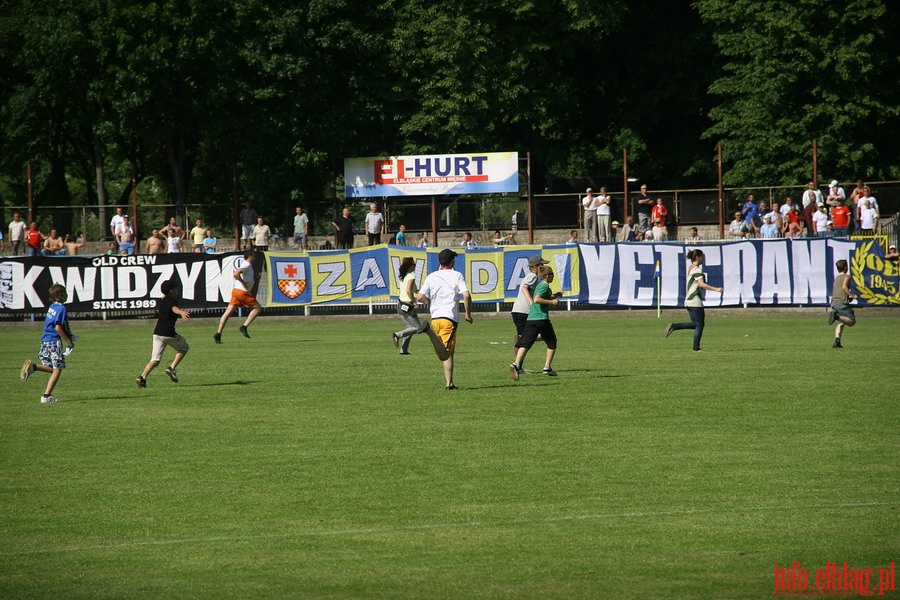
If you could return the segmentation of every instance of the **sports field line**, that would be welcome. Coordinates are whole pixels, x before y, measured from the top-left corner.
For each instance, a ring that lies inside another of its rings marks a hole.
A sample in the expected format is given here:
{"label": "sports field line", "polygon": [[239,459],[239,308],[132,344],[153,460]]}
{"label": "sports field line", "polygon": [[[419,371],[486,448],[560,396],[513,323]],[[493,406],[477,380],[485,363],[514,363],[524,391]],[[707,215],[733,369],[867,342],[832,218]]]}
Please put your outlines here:
{"label": "sports field line", "polygon": [[0,558],[39,554],[46,554],[116,549],[147,546],[179,545],[285,539],[308,537],[350,536],[421,531],[440,529],[456,529],[498,527],[513,525],[550,523],[593,520],[677,516],[687,516],[697,514],[721,514],[745,512],[831,510],[891,506],[897,502],[875,502],[871,503],[850,503],[819,505],[785,505],[757,506],[726,508],[718,507],[713,508],[679,509],[655,511],[636,511],[560,516],[541,518],[501,519],[413,525],[346,529],[297,531],[289,533],[242,536],[223,536],[181,539],[136,541],[107,544],[48,548],[6,552],[0,552]]}

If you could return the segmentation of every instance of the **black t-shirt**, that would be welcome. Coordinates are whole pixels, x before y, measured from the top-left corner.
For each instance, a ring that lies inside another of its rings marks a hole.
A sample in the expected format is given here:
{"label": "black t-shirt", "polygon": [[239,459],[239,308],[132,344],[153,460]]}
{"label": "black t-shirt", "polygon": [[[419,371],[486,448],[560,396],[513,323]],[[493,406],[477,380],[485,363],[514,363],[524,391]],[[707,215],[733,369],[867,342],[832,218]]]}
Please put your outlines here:
{"label": "black t-shirt", "polygon": [[335,222],[338,227],[338,239],[343,240],[351,240],[353,237],[353,230],[354,220],[352,216],[346,218],[341,215],[337,217]]}
{"label": "black t-shirt", "polygon": [[175,337],[177,334],[175,330],[175,324],[180,317],[171,309],[178,306],[178,300],[174,298],[164,297],[157,305],[158,313],[157,311],[158,319],[153,335],[168,337]]}
{"label": "black t-shirt", "polygon": [[642,193],[638,193],[636,197],[637,205],[637,210],[639,214],[643,214],[650,215],[652,210],[652,204],[642,204],[638,201],[644,200],[648,200],[651,198],[647,195]]}

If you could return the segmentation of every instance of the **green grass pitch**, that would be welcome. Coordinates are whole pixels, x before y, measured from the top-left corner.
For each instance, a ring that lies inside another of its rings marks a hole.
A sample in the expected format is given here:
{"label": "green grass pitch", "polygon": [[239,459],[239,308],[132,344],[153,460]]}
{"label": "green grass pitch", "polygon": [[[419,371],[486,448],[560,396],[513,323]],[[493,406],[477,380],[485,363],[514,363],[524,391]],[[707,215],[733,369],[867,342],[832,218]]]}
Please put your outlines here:
{"label": "green grass pitch", "polygon": [[[454,391],[445,391],[440,366],[424,336],[413,338],[410,356],[398,356],[389,336],[401,323],[391,316],[266,318],[265,313],[242,338],[237,317],[228,322],[223,345],[213,345],[214,321],[196,318],[177,327],[192,345],[175,385],[159,367],[140,391],[133,381],[149,358],[153,321],[72,323],[80,339],[56,390],[58,405],[39,405],[47,374],[17,380],[23,359],[36,359],[41,323],[0,325],[0,598],[535,598],[772,598],[775,566],[800,562],[811,574],[830,560],[857,568],[884,568],[900,557],[900,365],[897,358],[900,323],[896,310],[857,309],[858,325],[844,333],[844,349],[834,349],[824,309],[772,310],[708,310],[703,354],[691,353],[691,332],[680,331],[663,340],[664,324],[688,319],[684,310],[608,312],[553,313],[560,342],[553,378],[532,373],[513,383],[508,374],[514,328],[508,314],[475,313],[475,324],[460,323]],[[525,363],[532,370],[543,367],[544,346],[538,342]]]}

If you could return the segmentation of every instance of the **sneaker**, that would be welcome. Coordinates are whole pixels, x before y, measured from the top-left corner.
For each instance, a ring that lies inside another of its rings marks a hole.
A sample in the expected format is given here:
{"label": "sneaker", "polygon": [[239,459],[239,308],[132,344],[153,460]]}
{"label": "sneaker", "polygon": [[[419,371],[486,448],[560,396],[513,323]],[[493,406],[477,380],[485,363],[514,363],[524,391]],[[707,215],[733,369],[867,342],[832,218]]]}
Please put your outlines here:
{"label": "sneaker", "polygon": [[165,370],[166,373],[172,381],[176,383],[179,381],[178,378],[176,370],[171,367],[172,366],[167,366]]}
{"label": "sneaker", "polygon": [[57,398],[53,396],[48,394],[43,394],[40,400],[41,404],[47,404],[54,403],[58,402]]}
{"label": "sneaker", "polygon": [[401,352],[403,351],[399,352],[399,355],[410,355],[411,353],[407,351],[405,352]]}
{"label": "sneaker", "polygon": [[135,378],[136,385],[137,383],[138,388],[146,388],[146,382],[145,378],[141,375],[140,375]]}
{"label": "sneaker", "polygon": [[427,322],[422,322],[421,326],[417,332],[419,334],[425,333],[429,328],[431,323]]}
{"label": "sneaker", "polygon": [[239,329],[240,333],[246,338],[250,338],[249,334],[248,333],[247,326],[242,325]]}
{"label": "sneaker", "polygon": [[214,340],[216,344],[220,344],[222,343],[221,338],[221,333],[218,333],[218,332],[214,334]]}
{"label": "sneaker", "polygon": [[832,347],[835,348],[843,348],[840,339],[835,339],[834,343]]}
{"label": "sneaker", "polygon": [[396,333],[392,333],[393,345],[394,343],[395,347],[399,347],[400,338],[399,337]]}
{"label": "sneaker", "polygon": [[509,369],[511,377],[514,381],[518,381],[520,376],[521,372],[519,368],[514,362],[509,365]]}
{"label": "sneaker", "polygon": [[35,367],[34,363],[30,360],[25,360],[20,374],[20,379],[23,381],[27,381],[32,373],[35,371]]}
{"label": "sneaker", "polygon": [[557,376],[557,374],[553,369],[549,367],[545,367],[542,372],[544,375],[553,376]]}
{"label": "sneaker", "polygon": [[829,313],[828,320],[828,324],[831,325],[835,322],[837,318],[837,314],[834,310],[830,310]]}
{"label": "sneaker", "polygon": [[665,338],[669,337],[674,330],[674,324],[670,323],[667,327],[664,333],[664,338]]}
{"label": "sneaker", "polygon": [[455,390],[459,389],[458,387],[451,383],[450,385],[446,387],[446,390],[450,391],[451,390]]}

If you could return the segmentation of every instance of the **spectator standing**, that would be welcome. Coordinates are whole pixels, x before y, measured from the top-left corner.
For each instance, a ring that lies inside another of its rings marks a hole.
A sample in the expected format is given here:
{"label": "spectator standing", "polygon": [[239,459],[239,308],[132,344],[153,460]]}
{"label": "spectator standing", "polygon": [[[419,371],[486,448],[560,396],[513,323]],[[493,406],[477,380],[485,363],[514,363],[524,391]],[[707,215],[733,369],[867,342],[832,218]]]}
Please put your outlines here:
{"label": "spectator standing", "polygon": [[[20,375],[21,381],[27,381],[34,372],[38,371],[51,374],[46,387],[40,400],[41,404],[57,403],[57,398],[52,395],[54,389],[61,375],[62,370],[66,367],[65,359],[74,349],[74,340],[69,326],[67,310],[64,304],[68,296],[66,288],[59,284],[53,284],[49,289],[49,298],[52,302],[46,314],[40,343],[39,358],[42,364],[36,365],[32,360],[25,360]],[[65,351],[62,344],[66,345]]]}
{"label": "spectator standing", "polygon": [[817,209],[813,214],[810,221],[812,234],[816,237],[822,238],[831,236],[831,231],[828,230],[829,216],[824,202],[819,202],[817,205]]}
{"label": "spectator standing", "polygon": [[808,237],[815,237],[816,233],[814,229],[813,220],[816,214],[819,210],[819,205],[824,206],[824,201],[815,201],[812,203],[803,207],[802,223],[806,228]]}
{"label": "spectator standing", "polygon": [[265,222],[263,217],[257,217],[257,223],[253,230],[253,239],[254,249],[258,252],[267,252],[269,248],[269,241],[272,236],[271,230]]}
{"label": "spectator standing", "polygon": [[204,250],[204,240],[206,236],[206,230],[203,226],[202,219],[196,219],[194,227],[190,230],[189,235],[192,245],[192,249],[194,253],[202,253]]}
{"label": "spectator standing", "polygon": [[217,252],[217,240],[212,231],[213,230],[207,229],[203,243],[203,252],[209,254],[213,254]]}
{"label": "spectator standing", "polygon": [[518,231],[518,227],[520,223],[520,220],[522,216],[520,210],[516,209],[511,218],[511,231],[515,232]]}
{"label": "spectator standing", "polygon": [[167,253],[178,253],[182,252],[182,237],[180,237],[175,229],[168,229],[167,246]]}
{"label": "spectator standing", "polygon": [[185,240],[187,236],[185,230],[178,225],[175,217],[171,217],[168,224],[161,229],[160,232],[167,237],[170,237],[170,233],[174,231],[177,236],[182,240]]}
{"label": "spectator standing", "polygon": [[385,232],[385,222],[383,214],[379,212],[377,203],[371,203],[370,209],[365,218],[365,225],[368,241],[368,245],[373,246],[381,243],[381,237]]}
{"label": "spectator standing", "polygon": [[24,253],[26,244],[26,232],[28,227],[24,221],[22,221],[19,213],[13,213],[13,219],[9,224],[8,230],[11,249],[11,255],[14,256]]}
{"label": "spectator standing", "polygon": [[859,217],[860,233],[861,235],[870,236],[874,235],[878,227],[878,212],[869,205],[869,200],[866,198],[861,198],[859,209]]}
{"label": "spectator standing", "polygon": [[654,202],[648,194],[648,189],[646,184],[642,184],[636,198],[637,204],[638,220],[638,224],[641,234],[651,230],[651,213]]}
{"label": "spectator standing", "polygon": [[420,248],[427,248],[429,245],[428,238],[428,234],[427,232],[423,232],[421,237],[418,242],[417,246]]}
{"label": "spectator standing", "polygon": [[228,320],[239,306],[251,309],[239,330],[244,337],[249,338],[248,327],[257,317],[261,312],[262,308],[252,292],[259,275],[254,268],[254,263],[260,254],[251,249],[244,251],[243,256],[235,259],[234,263],[232,296],[228,306],[220,319],[214,338],[215,344],[221,344],[221,335]]}
{"label": "spectator standing", "polygon": [[656,201],[651,210],[651,221],[655,223],[660,220],[664,226],[666,224],[667,220],[668,211],[664,203],[662,198],[657,198]]}
{"label": "spectator standing", "polygon": [[849,208],[845,205],[845,200],[843,196],[836,196],[836,204],[831,210],[831,216],[833,228],[833,235],[836,237],[848,237],[849,231],[851,212]]}
{"label": "spectator standing", "polygon": [[615,242],[612,232],[611,225],[611,199],[607,192],[605,187],[601,187],[599,194],[596,199],[596,216],[598,235],[598,242],[603,243]]}
{"label": "spectator standing", "polygon": [[821,192],[815,186],[814,182],[810,181],[807,185],[807,190],[803,193],[802,202],[804,209],[811,205],[815,206],[819,202],[824,200]]}
{"label": "spectator standing", "polygon": [[244,202],[244,207],[240,212],[239,217],[241,225],[242,250],[252,249],[253,230],[257,222],[258,216],[250,201]]}
{"label": "spectator standing", "polygon": [[701,241],[701,239],[699,235],[697,227],[692,227],[690,230],[690,234],[687,239],[687,241],[692,242],[696,242]]}
{"label": "spectator standing", "polygon": [[428,305],[431,313],[431,324],[427,331],[438,358],[443,364],[443,371],[447,390],[454,390],[458,389],[454,382],[454,360],[457,330],[459,319],[459,298],[462,297],[465,313],[465,321],[473,324],[471,296],[462,275],[453,268],[457,253],[446,248],[439,253],[438,260],[441,267],[427,276],[416,298],[417,302]]}
{"label": "spectator standing", "polygon": [[856,296],[851,293],[849,286],[851,278],[848,272],[848,265],[846,260],[842,259],[836,262],[836,267],[838,274],[834,280],[833,285],[831,303],[831,310],[829,314],[829,325],[837,322],[835,330],[835,339],[832,348],[843,348],[841,340],[844,327],[853,327],[856,321],[854,312],[850,303]]}
{"label": "spectator standing", "polygon": [[753,234],[758,233],[761,225],[761,220],[759,216],[760,210],[760,205],[757,205],[754,194],[749,194],[746,201],[742,207],[741,212],[742,218],[748,229],[748,234],[752,233]]}
{"label": "spectator standing", "polygon": [[118,243],[117,234],[125,216],[124,211],[122,207],[116,207],[116,214],[112,217],[109,225],[110,227],[110,233],[116,245],[117,250],[118,248]]}
{"label": "spectator standing", "polygon": [[402,246],[407,246],[406,239],[406,230],[405,225],[401,224],[397,233],[395,236],[395,245]]}
{"label": "spectator standing", "polygon": [[586,188],[586,195],[582,199],[584,234],[584,241],[588,243],[597,241],[596,220],[596,215],[597,203],[591,188]]}
{"label": "spectator standing", "polygon": [[516,359],[509,367],[511,376],[514,381],[518,381],[520,376],[523,371],[522,364],[528,352],[539,337],[545,342],[547,349],[545,364],[542,371],[543,375],[554,376],[558,375],[552,368],[552,363],[557,347],[557,337],[549,317],[549,308],[558,306],[562,292],[553,293],[549,286],[554,281],[554,272],[549,266],[538,266],[537,275],[541,280],[534,289],[534,301],[531,305],[523,333],[517,343],[517,350]]}
{"label": "spectator standing", "polygon": [[477,245],[473,238],[471,233],[467,232],[463,236],[463,240],[461,244],[464,249],[473,249],[477,247]]}
{"label": "spectator standing", "polygon": [[784,217],[784,221],[783,230],[785,237],[792,238],[802,237],[803,231],[803,218],[794,204],[790,204],[790,210]]}
{"label": "spectator standing", "polygon": [[152,232],[145,242],[145,254],[158,254],[163,253],[166,248],[165,242],[158,229],[153,229]]}
{"label": "spectator standing", "polygon": [[515,233],[505,236],[498,230],[496,230],[491,240],[492,243],[496,246],[507,245],[513,243]]}
{"label": "spectator standing", "polygon": [[864,181],[861,179],[857,179],[855,183],[855,187],[851,191],[850,197],[848,203],[848,207],[858,206],[859,199],[863,197],[863,193],[866,188]]}
{"label": "spectator standing", "polygon": [[49,236],[47,236],[43,243],[42,255],[47,256],[58,256],[65,255],[66,252],[63,239],[59,237],[56,229],[52,229]]}
{"label": "spectator standing", "polygon": [[301,205],[295,208],[295,214],[293,222],[294,229],[293,234],[293,241],[297,251],[308,252],[309,219]]}
{"label": "spectator standing", "polygon": [[336,240],[338,248],[343,249],[349,249],[353,247],[353,236],[354,220],[350,213],[350,208],[343,208],[341,213],[332,224],[336,233]]}
{"label": "spectator standing", "polygon": [[702,268],[704,253],[699,249],[693,249],[687,253],[686,258],[691,261],[686,282],[686,296],[684,304],[689,314],[691,322],[670,323],[664,332],[664,337],[668,337],[675,330],[690,329],[694,330],[693,347],[693,352],[702,352],[700,344],[705,324],[705,311],[703,303],[703,290],[709,290],[723,293],[725,288],[711,286],[706,283]]}
{"label": "spectator standing", "polygon": [[405,326],[403,330],[392,333],[393,344],[399,348],[399,355],[409,355],[409,346],[412,335],[424,332],[429,327],[427,323],[423,324],[420,320],[417,311],[416,294],[418,290],[415,273],[415,261],[413,257],[403,257],[398,272],[400,283],[398,298],[397,311]]}
{"label": "spectator standing", "polygon": [[133,255],[135,252],[135,241],[134,229],[127,215],[124,215],[121,223],[118,225],[116,233],[116,241],[121,254]]}
{"label": "spectator standing", "polygon": [[28,252],[28,256],[40,256],[42,252],[43,242],[47,237],[39,230],[36,223],[32,222],[29,228],[25,233]]}
{"label": "spectator standing", "polygon": [[163,298],[157,303],[157,313],[158,319],[153,333],[151,358],[140,375],[135,378],[138,388],[146,388],[146,379],[151,371],[159,365],[166,346],[173,348],[176,353],[171,363],[164,369],[173,383],[179,381],[176,369],[189,350],[189,345],[185,338],[176,332],[175,325],[179,318],[184,321],[189,320],[190,314],[179,307],[178,302],[180,290],[177,284],[170,279],[161,284],[161,291]]}
{"label": "spectator standing", "polygon": [[[859,201],[866,200],[869,207],[875,210],[876,216],[880,217],[880,212],[879,207],[877,201],[875,197],[871,196],[871,192],[869,186],[864,186],[863,190],[860,195]],[[857,221],[861,220],[857,214]],[[857,213],[859,213],[859,209],[857,209]]]}

